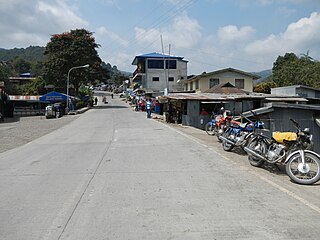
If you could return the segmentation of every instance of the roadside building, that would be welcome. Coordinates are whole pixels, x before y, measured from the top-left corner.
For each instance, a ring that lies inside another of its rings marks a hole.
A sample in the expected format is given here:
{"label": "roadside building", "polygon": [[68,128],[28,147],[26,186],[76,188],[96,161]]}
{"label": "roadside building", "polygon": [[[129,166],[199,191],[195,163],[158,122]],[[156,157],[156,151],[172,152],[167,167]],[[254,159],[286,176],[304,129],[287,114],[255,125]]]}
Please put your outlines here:
{"label": "roadside building", "polygon": [[40,96],[22,95],[10,95],[9,97],[11,105],[12,105],[13,113],[12,117],[13,116],[30,116],[43,115],[44,113],[44,104],[41,104],[40,99],[39,101]]}
{"label": "roadside building", "polygon": [[133,78],[131,80],[131,84],[134,83],[140,84],[138,85],[147,92],[164,92],[166,88],[168,92],[183,91],[183,86],[179,83],[183,80],[187,79],[187,65],[188,61],[185,60],[184,57],[162,54],[154,52],[150,53],[136,56],[135,57],[131,65],[136,65],[137,67],[133,74]]}
{"label": "roadside building", "polygon": [[308,104],[320,104],[320,89],[302,85],[293,85],[291,86],[279,87],[275,88],[271,88],[271,94],[276,94],[294,96],[299,96],[308,99]]}
{"label": "roadside building", "polygon": [[[200,113],[203,108],[211,115],[213,112],[217,112],[222,106],[225,109],[230,111],[232,115],[236,116],[244,112],[254,109],[263,107],[271,103],[289,103],[298,104],[307,103],[306,99],[300,97],[273,95],[269,94],[253,93],[241,92],[235,93],[236,90],[230,90],[233,92],[224,92],[227,90],[220,86],[221,90],[225,93],[172,93],[167,96],[158,97],[159,101],[163,104],[164,114],[165,116],[170,104],[172,110],[171,111],[172,116],[170,116],[171,121],[179,123],[183,125],[192,126],[203,129],[203,121],[201,121]],[[229,84],[225,84],[226,86],[230,86]]]}
{"label": "roadside building", "polygon": [[23,85],[31,82],[37,78],[33,77],[32,77],[30,73],[23,73],[18,76],[20,77],[9,77],[9,82],[14,85]]}
{"label": "roadside building", "polygon": [[184,86],[185,91],[195,90],[197,92],[204,92],[213,87],[217,85],[229,83],[239,89],[246,91],[253,92],[253,81],[259,79],[260,77],[251,73],[245,72],[237,69],[231,68],[227,68],[211,72],[205,73],[191,77],[192,78],[182,80],[181,82]]}
{"label": "roadside building", "polygon": [[[279,102],[271,102],[264,107],[254,110],[255,114],[265,123],[265,128],[270,130],[270,134],[276,131],[291,131],[295,133],[296,129],[290,120],[291,118],[298,122],[302,129],[309,128],[311,133],[313,134],[314,150],[318,153],[320,153],[320,105],[302,104]],[[252,113],[250,111],[242,113],[247,117],[251,117]]]}

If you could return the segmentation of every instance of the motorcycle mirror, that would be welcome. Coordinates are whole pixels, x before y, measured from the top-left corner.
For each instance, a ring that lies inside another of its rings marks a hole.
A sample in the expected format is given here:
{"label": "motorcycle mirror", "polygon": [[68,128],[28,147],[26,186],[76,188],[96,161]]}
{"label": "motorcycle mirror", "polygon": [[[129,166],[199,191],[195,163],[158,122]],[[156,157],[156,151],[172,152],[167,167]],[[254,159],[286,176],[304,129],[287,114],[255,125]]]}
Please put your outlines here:
{"label": "motorcycle mirror", "polygon": [[308,128],[304,128],[303,132],[308,133],[310,133],[310,129]]}

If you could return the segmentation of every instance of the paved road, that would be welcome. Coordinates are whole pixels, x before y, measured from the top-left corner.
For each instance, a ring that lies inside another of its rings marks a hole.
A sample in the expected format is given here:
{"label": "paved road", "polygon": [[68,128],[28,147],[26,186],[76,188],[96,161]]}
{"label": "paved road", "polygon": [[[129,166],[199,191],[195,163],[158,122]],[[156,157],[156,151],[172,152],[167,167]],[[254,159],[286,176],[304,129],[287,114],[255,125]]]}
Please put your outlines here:
{"label": "paved road", "polygon": [[311,186],[302,186],[291,183],[285,175],[271,169],[258,169],[248,166],[245,156],[224,152],[218,143],[201,131],[185,127],[175,127],[147,118],[145,114],[132,111],[127,104],[116,99],[109,99],[109,104],[102,104],[87,112],[65,126],[21,147],[0,154],[0,239],[55,239],[73,239],[77,240],[102,239],[317,239],[320,234],[319,222],[320,218],[319,185]]}
{"label": "paved road", "polygon": [[0,153],[1,153],[25,144],[31,141],[49,133],[69,123],[80,116],[76,115],[70,115],[67,117],[57,118],[51,119],[47,119],[43,116],[13,117],[15,118],[5,118],[4,122],[0,122],[0,138],[1,136]]}

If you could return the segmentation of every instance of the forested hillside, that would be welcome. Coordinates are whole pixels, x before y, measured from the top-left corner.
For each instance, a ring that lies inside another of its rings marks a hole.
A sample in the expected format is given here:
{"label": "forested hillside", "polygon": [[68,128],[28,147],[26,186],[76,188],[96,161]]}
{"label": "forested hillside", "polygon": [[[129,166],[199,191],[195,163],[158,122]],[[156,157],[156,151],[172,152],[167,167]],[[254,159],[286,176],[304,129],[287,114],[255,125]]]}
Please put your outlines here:
{"label": "forested hillside", "polygon": [[33,62],[40,61],[42,61],[41,62],[46,60],[46,56],[44,55],[45,47],[35,46],[32,46],[25,48],[3,49],[0,48],[0,61],[11,61],[16,58],[19,57],[27,61]]}

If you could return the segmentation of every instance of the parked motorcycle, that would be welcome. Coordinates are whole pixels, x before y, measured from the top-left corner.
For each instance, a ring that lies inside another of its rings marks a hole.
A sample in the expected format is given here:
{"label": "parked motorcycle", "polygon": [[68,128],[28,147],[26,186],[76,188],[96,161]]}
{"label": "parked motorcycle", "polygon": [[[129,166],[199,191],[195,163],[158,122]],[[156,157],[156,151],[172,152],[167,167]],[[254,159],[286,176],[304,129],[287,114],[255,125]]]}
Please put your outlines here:
{"label": "parked motorcycle", "polygon": [[211,119],[205,126],[205,130],[208,135],[215,135],[216,133],[216,122],[215,118]]}
{"label": "parked motorcycle", "polygon": [[217,115],[214,118],[205,125],[205,130],[208,135],[216,135],[218,138],[219,140],[219,137],[225,130],[230,124],[233,120],[232,121],[232,116],[228,115],[230,113],[227,111],[224,112],[226,113]]}
{"label": "parked motorcycle", "polygon": [[247,146],[243,148],[248,154],[248,159],[251,165],[258,167],[262,166],[266,162],[274,164],[279,163],[285,164],[286,173],[290,178],[294,182],[307,185],[316,183],[320,178],[320,156],[312,150],[313,146],[312,137],[308,128],[302,129],[298,123],[294,120],[290,119],[296,128],[297,132],[287,132],[283,133],[279,132],[274,132],[272,138],[263,134],[255,134],[251,139]]}
{"label": "parked motorcycle", "polygon": [[220,138],[221,141],[222,139],[222,145],[224,150],[226,151],[230,151],[235,147],[239,147],[244,148],[250,140],[256,129],[262,129],[264,124],[263,122],[259,120],[255,121],[254,122],[247,118],[243,116],[240,116],[243,118],[247,120],[247,122],[242,124],[230,125]]}

